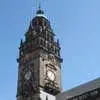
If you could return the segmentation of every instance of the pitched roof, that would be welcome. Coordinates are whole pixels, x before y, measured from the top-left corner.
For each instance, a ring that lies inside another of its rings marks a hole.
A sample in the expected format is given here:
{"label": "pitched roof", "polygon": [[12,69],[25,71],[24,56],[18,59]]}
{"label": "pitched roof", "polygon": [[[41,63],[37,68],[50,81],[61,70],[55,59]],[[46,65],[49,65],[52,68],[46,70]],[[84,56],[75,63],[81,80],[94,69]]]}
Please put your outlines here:
{"label": "pitched roof", "polygon": [[71,98],[85,93],[96,89],[100,88],[100,78],[98,78],[89,82],[78,86],[69,90],[64,92],[61,94],[57,95],[57,99],[58,98],[57,100],[65,100]]}

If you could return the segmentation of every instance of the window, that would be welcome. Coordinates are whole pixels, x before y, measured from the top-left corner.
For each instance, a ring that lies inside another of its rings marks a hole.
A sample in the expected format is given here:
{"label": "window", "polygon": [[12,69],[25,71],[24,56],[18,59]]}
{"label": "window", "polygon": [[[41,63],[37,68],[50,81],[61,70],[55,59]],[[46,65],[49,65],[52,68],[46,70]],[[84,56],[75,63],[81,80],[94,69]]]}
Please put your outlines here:
{"label": "window", "polygon": [[46,95],[46,100],[48,100],[48,97]]}

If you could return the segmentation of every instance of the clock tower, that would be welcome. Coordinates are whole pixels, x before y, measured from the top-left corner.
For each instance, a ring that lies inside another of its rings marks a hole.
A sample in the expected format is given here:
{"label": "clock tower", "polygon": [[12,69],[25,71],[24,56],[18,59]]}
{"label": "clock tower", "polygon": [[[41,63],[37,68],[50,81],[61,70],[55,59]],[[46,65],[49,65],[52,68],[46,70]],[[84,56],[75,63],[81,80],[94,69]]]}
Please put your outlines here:
{"label": "clock tower", "polygon": [[56,95],[61,92],[62,89],[61,84],[61,64],[62,60],[60,56],[60,47],[59,40],[55,40],[55,34],[52,29],[50,23],[50,21],[45,17],[44,12],[43,10],[39,9],[38,9],[34,18],[31,20],[30,25],[28,30],[25,34],[25,41],[21,40],[19,50],[19,57],[17,60],[19,65],[18,68],[18,76],[17,95],[17,100],[55,100],[55,95]]}

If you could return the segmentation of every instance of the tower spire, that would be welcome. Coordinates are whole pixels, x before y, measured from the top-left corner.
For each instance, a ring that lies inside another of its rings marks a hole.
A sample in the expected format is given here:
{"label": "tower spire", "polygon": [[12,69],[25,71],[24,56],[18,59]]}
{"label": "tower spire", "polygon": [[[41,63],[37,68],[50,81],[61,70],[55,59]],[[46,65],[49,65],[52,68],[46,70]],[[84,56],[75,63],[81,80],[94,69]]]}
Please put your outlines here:
{"label": "tower spire", "polygon": [[36,14],[39,15],[41,14],[44,15],[44,12],[41,6],[41,0],[37,0],[38,8]]}
{"label": "tower spire", "polygon": [[38,0],[38,10],[41,10],[41,2],[42,1]]}
{"label": "tower spire", "polygon": [[40,1],[42,0],[36,0],[37,2],[37,10],[42,10],[42,1],[44,0]]}

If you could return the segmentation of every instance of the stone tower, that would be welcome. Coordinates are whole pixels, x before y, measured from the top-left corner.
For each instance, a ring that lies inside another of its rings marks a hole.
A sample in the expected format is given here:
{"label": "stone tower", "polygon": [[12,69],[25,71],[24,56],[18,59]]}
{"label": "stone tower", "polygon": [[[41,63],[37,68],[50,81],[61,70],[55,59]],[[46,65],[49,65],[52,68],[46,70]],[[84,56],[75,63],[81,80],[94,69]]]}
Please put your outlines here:
{"label": "stone tower", "polygon": [[36,16],[31,20],[30,25],[28,30],[25,34],[25,41],[21,40],[19,50],[19,57],[17,60],[19,65],[18,68],[18,77],[17,96],[17,100],[55,100],[55,95],[56,95],[61,92],[62,89],[61,84],[61,64],[62,60],[60,56],[60,49],[59,40],[56,41],[55,39],[55,35],[52,29],[49,21],[44,15],[44,11],[40,9],[36,11]]}

